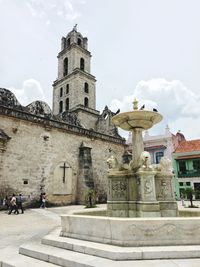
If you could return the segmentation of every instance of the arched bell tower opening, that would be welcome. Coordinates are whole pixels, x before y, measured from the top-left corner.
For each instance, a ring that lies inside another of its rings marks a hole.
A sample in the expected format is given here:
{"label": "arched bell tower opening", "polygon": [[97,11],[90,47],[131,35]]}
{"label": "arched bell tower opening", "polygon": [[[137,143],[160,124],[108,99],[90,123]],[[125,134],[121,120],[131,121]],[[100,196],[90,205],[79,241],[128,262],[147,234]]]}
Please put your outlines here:
{"label": "arched bell tower opening", "polygon": [[89,93],[89,86],[87,82],[85,82],[84,87],[84,91],[85,93]]}
{"label": "arched bell tower opening", "polygon": [[65,110],[68,111],[69,109],[69,98],[66,98],[66,105]]}
{"label": "arched bell tower opening", "polygon": [[59,113],[61,114],[63,111],[63,101],[60,101],[59,104]]}
{"label": "arched bell tower opening", "polygon": [[84,106],[87,107],[89,106],[89,101],[87,97],[85,97],[84,100]]}
{"label": "arched bell tower opening", "polygon": [[84,58],[81,58],[80,61],[80,69],[84,71],[85,65],[85,63]]}
{"label": "arched bell tower opening", "polygon": [[64,60],[63,64],[64,74],[62,75],[66,76],[68,73],[68,60],[67,56]]}

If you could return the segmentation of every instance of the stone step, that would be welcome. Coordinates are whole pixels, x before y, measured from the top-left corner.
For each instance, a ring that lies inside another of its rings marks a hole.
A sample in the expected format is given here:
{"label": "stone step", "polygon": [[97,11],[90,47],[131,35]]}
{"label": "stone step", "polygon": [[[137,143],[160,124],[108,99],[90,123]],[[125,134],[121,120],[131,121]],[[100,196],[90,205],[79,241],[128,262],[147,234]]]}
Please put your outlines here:
{"label": "stone step", "polygon": [[[93,267],[112,266],[114,267],[126,265],[126,267],[132,266],[132,264],[136,262],[133,260],[173,259],[200,258],[200,246],[181,246],[159,247],[150,247],[130,248],[101,244],[82,240],[70,239],[63,237],[59,237],[57,233],[53,232],[42,240],[50,245],[35,242],[29,243],[21,246],[19,252],[22,254],[45,262],[54,264],[58,266],[77,267]],[[42,264],[37,266],[43,266]],[[4,266],[8,267],[12,266]]]}
{"label": "stone step", "polygon": [[42,262],[42,261],[18,254],[10,259],[8,259],[0,261],[0,267],[56,267],[57,265],[52,264],[48,262]]}
{"label": "stone step", "polygon": [[62,237],[59,236],[60,230],[55,230],[43,238],[41,242],[46,245],[57,247],[63,249],[90,255],[109,259],[114,260],[126,260],[141,259],[142,257],[142,252],[140,248],[136,248],[122,247],[99,243],[81,240],[72,238]]}
{"label": "stone step", "polygon": [[42,239],[42,243],[47,245],[52,246],[85,254],[87,254],[99,257],[107,258],[107,259],[120,261],[129,260],[166,259],[172,259],[195,258],[200,258],[200,246],[195,245],[191,246],[165,246],[143,247],[123,247],[87,241],[71,238],[63,237],[59,237],[60,229],[56,229]]}
{"label": "stone step", "polygon": [[30,242],[30,243],[20,246],[19,251],[20,254],[46,262],[54,264],[58,266],[71,267],[96,267],[109,266],[112,261],[105,259],[80,253],[62,249],[55,247],[48,246],[43,244],[34,242]]}

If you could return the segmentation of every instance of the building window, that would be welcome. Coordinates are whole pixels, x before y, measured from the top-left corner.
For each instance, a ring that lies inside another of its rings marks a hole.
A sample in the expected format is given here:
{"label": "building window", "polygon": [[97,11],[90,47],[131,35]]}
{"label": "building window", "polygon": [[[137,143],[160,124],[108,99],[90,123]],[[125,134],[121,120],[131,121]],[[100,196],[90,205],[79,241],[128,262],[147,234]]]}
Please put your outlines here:
{"label": "building window", "polygon": [[65,109],[66,111],[69,110],[69,98],[66,98],[66,102]]}
{"label": "building window", "polygon": [[82,57],[80,60],[80,69],[84,71],[84,66],[85,68],[84,64],[85,65],[84,59]]}
{"label": "building window", "polygon": [[68,73],[68,58],[65,58],[64,60],[64,64],[63,68],[64,66],[64,71],[63,75],[66,76]]}
{"label": "building window", "polygon": [[63,101],[60,101],[59,104],[59,113],[62,113],[63,111]]}
{"label": "building window", "polygon": [[69,92],[69,84],[67,84],[66,87],[66,94],[70,93]]}
{"label": "building window", "polygon": [[89,86],[87,82],[85,82],[84,87],[84,91],[85,93],[89,93]]}
{"label": "building window", "polygon": [[87,97],[85,97],[84,100],[84,106],[87,107],[88,107],[89,102]]}
{"label": "building window", "polygon": [[69,37],[67,40],[67,46],[70,46],[71,41]]}
{"label": "building window", "polygon": [[179,161],[179,168],[180,174],[186,174],[186,162],[184,161]]}
{"label": "building window", "polygon": [[193,163],[193,169],[197,171],[200,171],[200,160],[194,160]]}
{"label": "building window", "polygon": [[28,180],[23,180],[23,184],[26,185],[28,184]]}
{"label": "building window", "polygon": [[191,185],[190,182],[186,182],[186,186],[190,186]]}
{"label": "building window", "polygon": [[80,38],[78,38],[78,45],[81,46],[82,42]]}
{"label": "building window", "polygon": [[183,186],[183,182],[179,182],[179,186]]}
{"label": "building window", "polygon": [[160,163],[161,158],[165,155],[164,154],[163,152],[156,152],[155,156],[156,158],[156,164]]}
{"label": "building window", "polygon": [[60,97],[64,96],[63,95],[63,88],[61,86],[60,91]]}

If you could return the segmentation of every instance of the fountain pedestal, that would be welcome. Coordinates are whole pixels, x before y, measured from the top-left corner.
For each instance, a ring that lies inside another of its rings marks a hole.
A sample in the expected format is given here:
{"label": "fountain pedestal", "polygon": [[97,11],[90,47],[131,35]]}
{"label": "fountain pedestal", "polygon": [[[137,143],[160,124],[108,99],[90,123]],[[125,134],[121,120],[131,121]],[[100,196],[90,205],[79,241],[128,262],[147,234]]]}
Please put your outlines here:
{"label": "fountain pedestal", "polygon": [[178,216],[177,205],[177,203],[174,198],[174,194],[173,179],[173,174],[169,172],[157,172],[155,179],[156,197],[160,204],[160,208],[161,216],[164,217],[174,217]]}
{"label": "fountain pedestal", "polygon": [[136,173],[137,181],[137,193],[138,191],[137,203],[136,208],[137,206],[137,217],[159,217],[161,216],[159,203],[156,198],[155,183],[155,176],[156,172],[154,171],[139,171]]}
{"label": "fountain pedestal", "polygon": [[136,178],[132,171],[124,170],[125,171],[121,171],[111,170],[113,171],[109,172],[108,179],[108,190],[107,211],[107,215],[110,217],[136,217],[136,200],[137,196],[136,185]]}
{"label": "fountain pedestal", "polygon": [[108,190],[107,213],[108,217],[177,217],[177,204],[173,196],[173,190],[172,181],[173,175],[169,172],[157,171],[144,171],[140,170],[135,173],[130,170],[116,171],[118,170],[110,170],[108,174]]}

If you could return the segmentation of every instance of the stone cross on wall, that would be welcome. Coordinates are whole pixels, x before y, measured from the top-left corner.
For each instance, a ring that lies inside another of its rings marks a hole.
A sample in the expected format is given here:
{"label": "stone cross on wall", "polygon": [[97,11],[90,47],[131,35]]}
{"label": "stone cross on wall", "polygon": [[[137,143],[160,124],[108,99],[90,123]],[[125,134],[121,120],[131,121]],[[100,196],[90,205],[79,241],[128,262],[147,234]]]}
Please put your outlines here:
{"label": "stone cross on wall", "polygon": [[60,168],[63,168],[63,183],[65,183],[65,171],[67,168],[71,168],[67,166],[66,166],[65,162],[63,166],[60,166]]}

